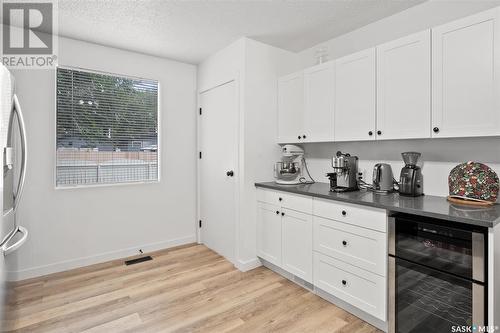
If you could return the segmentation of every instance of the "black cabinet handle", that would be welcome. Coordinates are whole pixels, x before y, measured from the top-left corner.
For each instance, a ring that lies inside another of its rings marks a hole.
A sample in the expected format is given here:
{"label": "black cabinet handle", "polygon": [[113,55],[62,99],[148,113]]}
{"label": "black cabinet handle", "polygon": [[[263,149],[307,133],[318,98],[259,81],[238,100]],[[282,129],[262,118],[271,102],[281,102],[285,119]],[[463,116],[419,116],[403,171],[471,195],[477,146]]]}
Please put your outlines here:
{"label": "black cabinet handle", "polygon": [[434,127],[433,130],[434,133],[438,133],[439,132],[439,128],[438,127]]}
{"label": "black cabinet handle", "polygon": [[377,132],[378,135],[381,135],[382,133],[381,129],[380,131],[379,129]]}
{"label": "black cabinet handle", "polygon": [[373,134],[373,131],[369,131],[368,134],[370,136],[374,135]]}
{"label": "black cabinet handle", "polygon": [[300,136],[298,136],[299,141],[302,137]]}
{"label": "black cabinet handle", "polygon": [[283,212],[280,214],[283,216],[286,214]]}
{"label": "black cabinet handle", "polygon": [[279,211],[276,211],[277,216],[279,213]]}
{"label": "black cabinet handle", "polygon": [[342,243],[342,244],[344,247],[347,246],[347,241],[343,240]]}
{"label": "black cabinet handle", "polygon": [[234,171],[230,170],[231,171],[227,171],[226,174],[227,176],[232,177],[234,176]]}
{"label": "black cabinet handle", "polygon": [[344,210],[340,213],[344,216],[348,215],[346,214],[348,213]]}
{"label": "black cabinet handle", "polygon": [[302,139],[306,139],[306,135],[301,136],[304,138]]}
{"label": "black cabinet handle", "polygon": [[347,285],[347,281],[346,280],[342,280],[342,283],[345,287]]}
{"label": "black cabinet handle", "polygon": [[280,196],[279,199],[280,202],[283,200]]}

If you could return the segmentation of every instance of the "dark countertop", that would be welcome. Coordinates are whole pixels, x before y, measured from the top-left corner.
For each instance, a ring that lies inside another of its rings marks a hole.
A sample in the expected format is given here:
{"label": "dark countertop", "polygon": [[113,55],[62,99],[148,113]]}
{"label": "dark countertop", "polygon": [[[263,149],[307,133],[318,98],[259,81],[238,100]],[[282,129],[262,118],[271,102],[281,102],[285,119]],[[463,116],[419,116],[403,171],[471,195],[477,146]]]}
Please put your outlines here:
{"label": "dark countertop", "polygon": [[444,197],[426,195],[418,197],[404,197],[396,193],[386,194],[378,194],[367,190],[339,193],[330,192],[329,184],[325,183],[304,184],[296,185],[282,185],[271,182],[255,183],[256,187],[265,188],[332,200],[350,203],[385,209],[392,212],[399,212],[447,220],[490,228],[500,224],[500,205],[496,204],[490,207],[481,208],[452,204]]}

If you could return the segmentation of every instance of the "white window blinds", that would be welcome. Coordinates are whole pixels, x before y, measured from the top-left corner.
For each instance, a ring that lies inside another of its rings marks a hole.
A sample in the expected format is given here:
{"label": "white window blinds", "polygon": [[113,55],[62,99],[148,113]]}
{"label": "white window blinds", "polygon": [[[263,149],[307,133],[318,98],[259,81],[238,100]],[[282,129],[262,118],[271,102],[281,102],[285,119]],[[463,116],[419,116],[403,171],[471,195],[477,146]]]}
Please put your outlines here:
{"label": "white window blinds", "polygon": [[77,69],[58,67],[57,72],[57,140],[56,183],[57,187],[156,181],[158,180],[158,85],[157,81],[112,75]]}

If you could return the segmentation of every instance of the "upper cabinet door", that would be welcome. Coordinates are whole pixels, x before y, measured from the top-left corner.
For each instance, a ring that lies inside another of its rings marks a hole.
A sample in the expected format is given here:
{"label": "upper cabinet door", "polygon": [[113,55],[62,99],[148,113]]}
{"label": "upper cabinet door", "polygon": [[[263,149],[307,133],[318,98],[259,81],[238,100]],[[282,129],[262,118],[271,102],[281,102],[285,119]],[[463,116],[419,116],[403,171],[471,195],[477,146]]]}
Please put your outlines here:
{"label": "upper cabinet door", "polygon": [[304,115],[304,123],[303,136],[305,142],[310,142],[333,141],[334,89],[334,62],[329,62],[309,68],[304,71],[305,106]]}
{"label": "upper cabinet door", "polygon": [[342,58],[336,61],[335,72],[335,98],[334,133],[335,141],[350,141],[375,140],[376,75],[375,48],[371,48]]}
{"label": "upper cabinet door", "polygon": [[431,50],[430,30],[412,35],[377,46],[377,140],[392,139],[429,138],[431,133]]}
{"label": "upper cabinet door", "polygon": [[494,9],[440,26],[432,30],[432,68],[433,80],[432,137],[460,137],[500,135],[500,112],[499,105],[500,92],[499,85],[500,73],[499,69],[500,53],[499,44],[500,32],[499,9]]}
{"label": "upper cabinet door", "polygon": [[294,73],[283,77],[278,80],[278,143],[286,143],[301,142],[303,133],[304,95],[304,85],[302,72]]}

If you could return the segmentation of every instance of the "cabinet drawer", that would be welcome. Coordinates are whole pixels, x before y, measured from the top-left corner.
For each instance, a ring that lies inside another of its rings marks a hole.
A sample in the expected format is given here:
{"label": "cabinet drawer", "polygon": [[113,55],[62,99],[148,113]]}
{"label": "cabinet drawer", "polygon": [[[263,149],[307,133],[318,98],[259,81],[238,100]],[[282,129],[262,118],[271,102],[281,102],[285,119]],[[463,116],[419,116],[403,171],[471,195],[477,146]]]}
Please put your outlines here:
{"label": "cabinet drawer", "polygon": [[386,277],[387,247],[386,233],[376,231],[336,221],[314,216],[313,238],[314,250],[323,254],[334,257],[343,261],[372,272]]}
{"label": "cabinet drawer", "polygon": [[280,196],[280,192],[275,191],[267,189],[259,188],[257,188],[257,201],[262,202],[273,204],[277,205],[280,204],[279,198]]}
{"label": "cabinet drawer", "polygon": [[300,195],[291,194],[287,193],[280,193],[280,197],[282,198],[281,205],[284,209],[285,208],[302,212],[309,214],[312,214],[312,209],[313,201],[312,197]]}
{"label": "cabinet drawer", "polygon": [[363,270],[322,254],[314,252],[314,283],[315,287],[319,288],[381,320],[386,321],[386,278]]}
{"label": "cabinet drawer", "polygon": [[310,214],[312,213],[312,197],[308,196],[292,194],[284,192],[264,189],[257,189],[257,201],[264,202],[281,206],[281,207]]}
{"label": "cabinet drawer", "polygon": [[387,228],[387,222],[386,211],[382,209],[367,207],[340,202],[336,202],[328,200],[318,199],[315,198],[313,204],[313,215],[335,220],[346,223],[383,232],[386,232]]}

